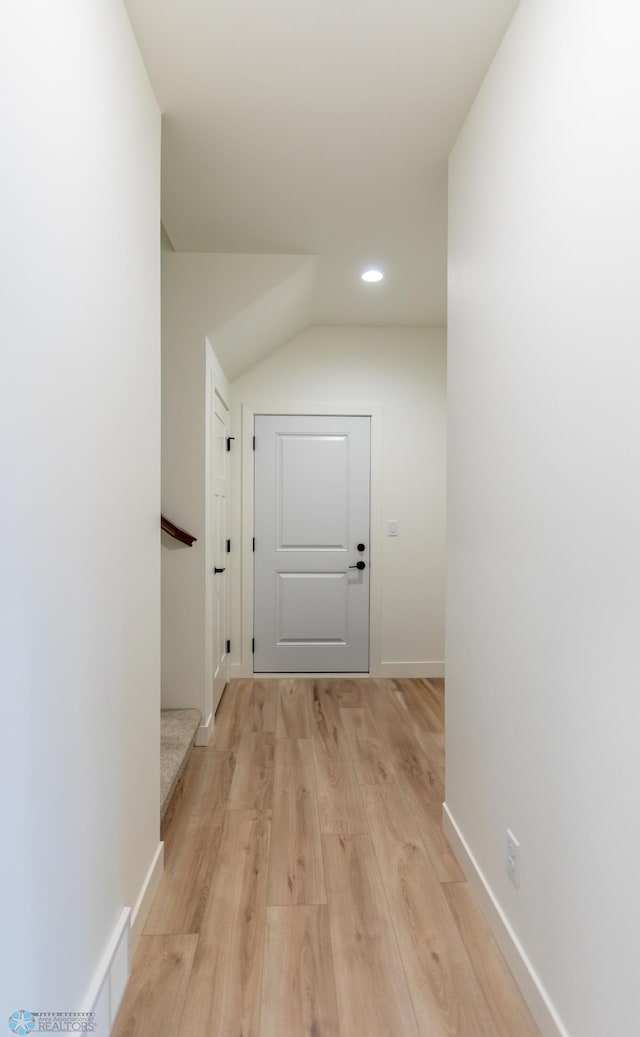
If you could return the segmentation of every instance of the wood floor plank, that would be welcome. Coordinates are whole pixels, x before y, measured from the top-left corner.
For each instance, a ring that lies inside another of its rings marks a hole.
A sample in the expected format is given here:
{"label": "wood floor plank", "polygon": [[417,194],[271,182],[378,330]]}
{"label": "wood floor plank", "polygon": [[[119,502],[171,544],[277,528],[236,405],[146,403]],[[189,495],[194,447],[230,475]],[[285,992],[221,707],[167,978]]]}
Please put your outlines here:
{"label": "wood floor plank", "polygon": [[412,788],[418,797],[432,803],[441,803],[444,798],[444,785],[441,777],[423,749],[417,734],[406,711],[395,698],[394,694],[397,689],[394,681],[386,680],[372,680],[368,703],[375,721],[387,745],[398,781]]}
{"label": "wood floor plank", "polygon": [[447,841],[442,828],[442,808],[440,804],[433,804],[422,802],[417,802],[412,790],[405,790],[406,797],[418,825],[423,842],[437,878],[440,883],[456,882],[465,882],[465,877]]}
{"label": "wood floor plank", "polygon": [[314,757],[320,824],[320,832],[343,834],[368,831],[359,788],[356,779],[349,743],[343,724],[342,712],[331,693],[328,681],[313,681],[309,718]]}
{"label": "wood floor plank", "polygon": [[215,716],[214,729],[209,744],[209,748],[218,750],[227,749],[236,749],[239,744],[244,727],[246,714],[252,697],[252,690],[253,680],[232,680],[227,684]]}
{"label": "wood floor plank", "polygon": [[173,866],[173,854],[181,852],[185,841],[192,838],[194,829],[210,823],[214,815],[214,822],[226,807],[235,766],[236,754],[233,750],[211,750],[201,747],[194,747],[185,766],[183,793],[174,812],[168,811],[161,827],[161,836],[164,842],[164,868]]}
{"label": "wood floor plank", "polygon": [[193,777],[193,765],[194,757],[201,747],[192,747],[182,773],[178,780],[172,793],[165,813],[161,820],[160,830],[162,839],[165,843],[165,857],[167,852],[167,841],[171,840],[175,821],[182,816],[184,800],[188,800],[190,794],[189,784]]}
{"label": "wood floor plank", "polygon": [[323,835],[323,844],[332,948],[340,1029],[346,1037],[363,1033],[370,1037],[417,1037],[416,1021],[404,971],[402,966],[373,847],[369,835]]}
{"label": "wood floor plank", "polygon": [[405,798],[418,826],[421,837],[439,882],[456,882],[464,880],[464,875],[442,831],[442,804],[439,800],[433,801],[431,796],[425,796],[422,782],[410,780],[402,783]]}
{"label": "wood floor plank", "polygon": [[363,791],[371,835],[417,1019],[420,1037],[495,1037],[493,1017],[481,990],[457,928],[432,870],[414,820],[407,807],[400,786],[367,786]]}
{"label": "wood floor plank", "polygon": [[276,728],[276,738],[309,739],[308,708],[307,703],[311,693],[311,685],[310,681],[290,679],[278,681],[278,702]]}
{"label": "wood floor plank", "polygon": [[345,709],[341,715],[349,741],[357,781],[361,784],[383,784],[396,783],[397,781],[389,753],[375,723],[368,707]]}
{"label": "wood floor plank", "polygon": [[260,1037],[338,1037],[340,1032],[337,1009],[327,906],[268,907],[264,963],[261,1026]]}
{"label": "wood floor plank", "polygon": [[262,812],[269,817],[272,806],[275,733],[271,732],[248,730],[242,735],[237,753],[235,769],[230,791],[228,806],[228,810],[252,810]]}
{"label": "wood floor plank", "polygon": [[539,1037],[539,1031],[513,979],[511,974],[467,883],[448,884],[443,890],[477,976],[480,981],[494,1018],[496,1035],[500,1037]]}
{"label": "wood floor plank", "polygon": [[189,754],[182,776],[178,782],[169,802],[168,808],[161,822],[161,837],[165,844],[164,850],[165,862],[172,842],[175,837],[174,832],[179,832],[178,839],[182,837],[181,829],[185,822],[184,802],[198,801],[198,787],[202,774],[203,752],[201,747],[194,747]]}
{"label": "wood floor plank", "polygon": [[215,752],[201,748],[194,748],[187,764],[188,808],[173,816],[169,832],[165,832],[165,867],[144,930],[146,934],[198,933],[210,889],[224,815],[229,797],[236,755],[231,751]]}
{"label": "wood floor plank", "polygon": [[410,714],[416,726],[427,732],[442,734],[443,728],[443,723],[441,707],[434,708],[433,694],[424,681],[416,679],[397,679],[395,683],[399,692],[404,696]]}
{"label": "wood floor plank", "polygon": [[275,746],[275,754],[271,848],[267,903],[273,905],[323,904],[326,900],[312,747],[310,740],[277,740]]}
{"label": "wood floor plank", "polygon": [[423,690],[432,708],[440,720],[444,728],[445,718],[445,682],[444,678],[431,678],[429,679],[424,679],[420,682],[425,686]]}
{"label": "wood floor plank", "polygon": [[275,732],[278,684],[276,680],[257,680],[252,682],[253,686],[250,700],[244,723],[244,731],[264,732]]}
{"label": "wood floor plank", "polygon": [[198,935],[171,935],[143,936],[139,940],[133,964],[131,980],[128,984],[110,1037],[173,1037],[179,1027],[198,939]]}
{"label": "wood floor plank", "polygon": [[363,698],[362,689],[367,683],[357,678],[344,678],[342,679],[333,679],[330,683],[331,692],[338,705],[343,708],[356,708],[363,706]]}
{"label": "wood floor plank", "polygon": [[431,769],[437,777],[444,790],[445,772],[445,755],[444,738],[442,734],[416,729],[416,736]]}
{"label": "wood floor plank", "polygon": [[212,892],[206,908],[192,969],[179,1033],[180,1037],[192,1037],[203,1034],[207,1037],[228,1037],[232,1034],[255,1037],[259,1035],[263,956],[266,921],[266,890],[268,863],[270,823],[248,811],[231,811],[226,814]]}

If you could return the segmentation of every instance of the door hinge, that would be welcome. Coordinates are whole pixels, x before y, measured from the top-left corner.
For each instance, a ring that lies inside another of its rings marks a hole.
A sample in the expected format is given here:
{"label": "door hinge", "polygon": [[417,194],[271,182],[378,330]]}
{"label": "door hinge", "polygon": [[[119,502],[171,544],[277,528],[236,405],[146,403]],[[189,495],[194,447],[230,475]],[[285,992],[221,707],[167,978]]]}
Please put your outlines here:
{"label": "door hinge", "polygon": [[235,437],[227,437],[226,442],[226,449],[228,453],[231,449],[231,442],[235,440]]}
{"label": "door hinge", "polygon": [[255,537],[253,537],[252,540],[252,551],[255,552]]}
{"label": "door hinge", "polygon": [[255,653],[255,638],[252,638],[252,654]]}
{"label": "door hinge", "polygon": [[228,638],[226,641],[226,653],[229,654],[231,653],[231,642]]}
{"label": "door hinge", "polygon": [[256,438],[254,434],[253,439],[253,449],[255,452],[256,446]]}
{"label": "door hinge", "polygon": [[231,551],[231,540],[227,538],[226,543],[226,553],[230,553]]}

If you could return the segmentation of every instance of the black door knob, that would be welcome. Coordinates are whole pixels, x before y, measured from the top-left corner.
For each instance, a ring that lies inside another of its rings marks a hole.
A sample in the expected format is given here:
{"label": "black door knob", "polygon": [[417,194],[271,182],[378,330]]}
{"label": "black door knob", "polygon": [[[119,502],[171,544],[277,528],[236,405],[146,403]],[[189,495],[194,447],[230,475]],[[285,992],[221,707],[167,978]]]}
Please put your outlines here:
{"label": "black door knob", "polygon": [[358,543],[357,545],[357,549],[360,553],[361,552],[365,551],[365,544],[363,543]]}
{"label": "black door knob", "polygon": [[353,565],[349,566],[350,569],[364,570],[366,567],[366,565],[364,561],[361,560],[359,561]]}

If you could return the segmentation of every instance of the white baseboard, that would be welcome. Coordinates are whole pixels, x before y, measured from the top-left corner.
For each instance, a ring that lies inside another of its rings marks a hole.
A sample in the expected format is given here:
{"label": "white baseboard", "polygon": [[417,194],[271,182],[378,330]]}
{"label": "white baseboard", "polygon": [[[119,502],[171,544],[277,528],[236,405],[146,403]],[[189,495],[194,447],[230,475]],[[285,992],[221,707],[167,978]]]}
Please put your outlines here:
{"label": "white baseboard", "polygon": [[249,671],[240,663],[231,664],[229,675],[230,679],[255,679],[310,677],[316,676],[325,678],[336,677],[355,678],[359,677],[402,678],[443,678],[445,674],[445,661],[425,661],[423,662],[388,662],[372,663],[370,672],[358,674],[354,673],[324,673],[320,674],[298,673],[256,673]]}
{"label": "white baseboard", "polygon": [[541,1032],[544,1037],[570,1037],[541,982],[471,851],[447,804],[444,802],[442,824],[443,830],[474,894],[480,908],[493,934]]}
{"label": "white baseboard", "polygon": [[388,662],[383,661],[372,666],[371,676],[375,677],[400,678],[443,678],[445,674],[445,661]]}
{"label": "white baseboard", "polygon": [[257,680],[263,681],[271,679],[358,679],[367,678],[371,676],[368,672],[356,673],[358,672],[319,672],[315,673],[305,672],[255,672],[249,675]]}
{"label": "white baseboard", "polygon": [[100,960],[84,1002],[83,1012],[93,1013],[94,1037],[108,1037],[113,1027],[129,976],[131,963],[137,942],[141,933],[163,870],[164,844],[159,842],[134,908],[124,907]]}
{"label": "white baseboard", "polygon": [[130,955],[132,959],[140,936],[150,910],[152,902],[164,868],[164,843],[160,841],[153,857],[136,903],[131,913],[130,932]]}
{"label": "white baseboard", "polygon": [[94,1034],[98,1037],[108,1037],[112,1029],[128,978],[130,967],[130,936],[131,908],[124,907],[101,958],[85,1000],[82,1011],[93,1014]]}
{"label": "white baseboard", "polygon": [[248,677],[252,677],[253,673],[249,670],[248,670],[244,663],[229,663],[229,680],[243,680]]}
{"label": "white baseboard", "polygon": [[195,736],[195,745],[199,747],[207,747],[213,728],[213,713],[210,713],[209,716],[205,722],[199,726]]}

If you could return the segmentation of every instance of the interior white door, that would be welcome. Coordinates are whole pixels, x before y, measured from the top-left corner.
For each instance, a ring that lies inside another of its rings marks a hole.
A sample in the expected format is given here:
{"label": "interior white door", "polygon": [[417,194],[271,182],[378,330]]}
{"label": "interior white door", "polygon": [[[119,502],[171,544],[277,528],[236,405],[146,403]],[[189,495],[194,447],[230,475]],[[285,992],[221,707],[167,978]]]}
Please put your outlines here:
{"label": "interior white door", "polygon": [[368,417],[265,415],[255,417],[254,672],[369,672],[370,421]]}
{"label": "interior white door", "polygon": [[228,423],[228,407],[215,386],[212,393],[211,417],[212,423],[211,473],[210,478],[211,491],[210,508],[212,527],[211,531],[212,553],[210,561],[210,573],[212,604],[212,642],[213,664],[212,689],[212,710],[214,715],[228,679],[227,624],[227,579],[226,574],[229,556],[227,550],[229,455],[227,449]]}

